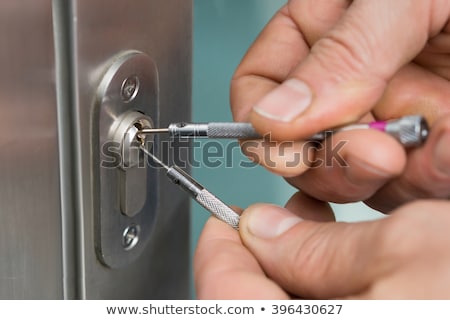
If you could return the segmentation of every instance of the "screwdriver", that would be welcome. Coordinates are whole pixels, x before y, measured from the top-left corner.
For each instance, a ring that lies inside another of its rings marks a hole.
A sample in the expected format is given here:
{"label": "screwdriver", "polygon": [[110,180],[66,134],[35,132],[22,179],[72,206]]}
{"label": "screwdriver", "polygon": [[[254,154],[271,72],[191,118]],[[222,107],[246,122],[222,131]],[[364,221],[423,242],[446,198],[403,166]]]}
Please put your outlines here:
{"label": "screwdriver", "polygon": [[193,199],[217,218],[223,221],[238,231],[240,217],[236,212],[211,193],[200,184],[192,177],[176,165],[169,166],[164,163],[144,147],[144,145],[140,145],[140,149],[154,161],[158,165],[166,170],[166,174],[169,179],[190,195]]}
{"label": "screwdriver", "polygon": [[[334,133],[358,129],[375,129],[389,134],[406,147],[413,147],[421,145],[427,138],[429,131],[429,127],[425,119],[419,115],[409,115],[398,119],[383,121],[376,121],[368,123],[361,123],[348,125],[334,129],[320,132],[308,138],[307,140],[316,141],[322,141]],[[157,128],[143,129],[138,132],[138,135],[142,135],[162,133],[168,133],[170,136],[180,138],[202,138],[225,139],[261,139],[263,138],[254,128],[251,123],[225,122],[197,123],[183,123],[172,123],[166,128]]]}

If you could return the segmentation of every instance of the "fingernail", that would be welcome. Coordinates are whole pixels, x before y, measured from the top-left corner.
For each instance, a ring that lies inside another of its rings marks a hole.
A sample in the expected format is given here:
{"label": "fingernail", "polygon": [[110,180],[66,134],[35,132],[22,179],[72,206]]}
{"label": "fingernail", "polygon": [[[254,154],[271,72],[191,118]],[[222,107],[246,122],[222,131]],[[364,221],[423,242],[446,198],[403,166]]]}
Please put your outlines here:
{"label": "fingernail", "polygon": [[256,237],[266,239],[271,239],[279,236],[301,221],[303,220],[285,209],[273,206],[274,207],[270,207],[265,206],[263,210],[259,209],[254,210],[250,209],[247,212],[249,215],[247,227],[249,232]]}
{"label": "fingernail", "polygon": [[295,79],[291,79],[286,81],[275,89],[261,100],[253,109],[257,113],[266,118],[284,122],[289,122],[293,120],[306,110],[310,105],[312,101],[312,93],[310,88],[302,81]]}
{"label": "fingernail", "polygon": [[446,175],[450,176],[450,133],[446,132],[440,138],[435,148],[434,155],[434,164],[437,170]]}

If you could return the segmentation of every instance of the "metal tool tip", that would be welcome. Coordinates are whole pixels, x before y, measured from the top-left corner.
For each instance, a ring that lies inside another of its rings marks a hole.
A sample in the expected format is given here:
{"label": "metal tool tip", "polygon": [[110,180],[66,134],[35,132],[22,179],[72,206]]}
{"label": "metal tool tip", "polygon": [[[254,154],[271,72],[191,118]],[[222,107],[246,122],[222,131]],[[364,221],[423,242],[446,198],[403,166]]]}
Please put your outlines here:
{"label": "metal tool tip", "polygon": [[140,148],[143,152],[147,155],[158,165],[162,167],[167,170],[168,170],[171,168],[163,162],[152,153],[145,148],[145,147],[141,145]]}
{"label": "metal tool tip", "polygon": [[168,128],[146,128],[139,130],[138,134],[146,135],[150,134],[167,133],[169,132]]}

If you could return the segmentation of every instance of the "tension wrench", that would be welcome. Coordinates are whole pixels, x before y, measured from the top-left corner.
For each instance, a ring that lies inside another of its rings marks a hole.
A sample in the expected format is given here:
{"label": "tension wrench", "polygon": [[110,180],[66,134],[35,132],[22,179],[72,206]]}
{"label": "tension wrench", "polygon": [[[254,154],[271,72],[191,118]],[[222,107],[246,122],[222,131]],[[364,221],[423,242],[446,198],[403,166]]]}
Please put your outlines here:
{"label": "tension wrench", "polygon": [[158,165],[166,170],[167,177],[175,184],[190,195],[193,199],[217,218],[223,221],[238,231],[240,217],[236,212],[215,196],[200,184],[191,176],[176,165],[169,166],[163,162],[142,145],[141,144],[140,149],[154,161]]}

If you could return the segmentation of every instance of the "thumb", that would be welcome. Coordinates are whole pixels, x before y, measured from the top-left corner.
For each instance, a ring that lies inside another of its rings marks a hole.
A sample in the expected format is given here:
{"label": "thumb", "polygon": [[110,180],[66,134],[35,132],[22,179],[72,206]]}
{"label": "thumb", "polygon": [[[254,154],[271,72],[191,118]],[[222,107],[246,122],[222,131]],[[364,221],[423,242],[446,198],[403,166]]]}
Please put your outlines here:
{"label": "thumb", "polygon": [[276,139],[295,139],[308,136],[316,132],[357,120],[369,111],[381,97],[388,82],[401,67],[412,60],[424,47],[429,37],[439,32],[448,19],[449,7],[448,1],[400,1],[383,0],[375,1],[355,0],[336,25],[324,37],[314,44],[308,56],[292,71],[287,80],[265,96],[254,107],[251,116],[251,120],[257,130],[262,133],[271,132]]}
{"label": "thumb", "polygon": [[374,267],[377,251],[374,245],[379,238],[379,223],[375,221],[356,224],[334,223],[322,223],[303,220],[286,209],[270,205],[255,205],[245,210],[241,218],[240,231],[242,241],[257,259],[267,275],[287,291],[300,297],[326,299],[358,294],[368,288],[379,270]]}

